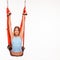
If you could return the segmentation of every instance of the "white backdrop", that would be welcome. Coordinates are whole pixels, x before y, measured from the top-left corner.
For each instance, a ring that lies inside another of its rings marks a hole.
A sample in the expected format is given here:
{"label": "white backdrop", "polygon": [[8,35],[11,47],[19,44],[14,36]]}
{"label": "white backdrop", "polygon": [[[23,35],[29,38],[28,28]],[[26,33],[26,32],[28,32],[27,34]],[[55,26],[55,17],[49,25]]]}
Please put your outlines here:
{"label": "white backdrop", "polygon": [[[5,60],[3,59],[8,60],[38,60],[36,59],[41,60],[60,60],[60,0],[27,0],[27,10],[28,14],[26,18],[26,23],[25,38],[25,48],[24,55],[21,57],[14,57],[10,56],[9,52],[7,48],[7,36],[6,27],[7,29],[6,24],[6,8],[7,4],[5,3],[8,1],[4,0],[1,0],[0,3],[0,60]],[[18,25],[18,27],[21,21],[22,12],[24,4],[24,1],[22,0],[9,0],[9,7],[12,13],[11,17],[12,21],[12,27],[13,29],[15,25]]]}

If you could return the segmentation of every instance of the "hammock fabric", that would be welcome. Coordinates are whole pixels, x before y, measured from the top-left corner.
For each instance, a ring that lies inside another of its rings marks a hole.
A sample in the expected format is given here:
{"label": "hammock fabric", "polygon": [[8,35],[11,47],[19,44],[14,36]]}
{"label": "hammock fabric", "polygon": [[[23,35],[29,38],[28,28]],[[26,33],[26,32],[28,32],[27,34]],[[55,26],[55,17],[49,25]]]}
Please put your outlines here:
{"label": "hammock fabric", "polygon": [[[7,37],[8,37],[8,48],[13,46],[11,45],[11,36],[10,36],[10,31],[9,31],[9,23],[8,22],[9,22],[9,17],[8,14],[10,12],[9,8],[7,7],[6,11],[7,11]],[[23,47],[24,47],[24,35],[25,35],[25,28],[24,28],[24,30],[23,30],[23,37],[22,37]],[[27,15],[27,12],[26,12],[26,6],[25,5],[23,10],[23,15]],[[23,25],[23,19],[21,20],[21,24],[20,24],[20,32],[22,30],[22,27],[23,27],[22,25]],[[25,19],[25,16],[24,19]],[[25,22],[24,22],[25,25]],[[11,51],[11,48],[10,48]],[[25,27],[25,26],[24,27]]]}
{"label": "hammock fabric", "polygon": [[8,25],[9,19],[8,13],[10,12],[10,11],[8,7],[7,8],[7,33],[8,41],[8,45],[11,46],[11,38],[9,28],[9,23]]}

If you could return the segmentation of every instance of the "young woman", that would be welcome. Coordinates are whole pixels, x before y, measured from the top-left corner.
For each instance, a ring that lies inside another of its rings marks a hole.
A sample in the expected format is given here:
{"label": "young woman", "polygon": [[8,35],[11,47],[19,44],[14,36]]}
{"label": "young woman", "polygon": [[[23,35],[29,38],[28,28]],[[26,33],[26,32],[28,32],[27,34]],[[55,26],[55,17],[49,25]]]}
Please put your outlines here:
{"label": "young woman", "polygon": [[21,31],[19,27],[20,26],[15,26],[14,31],[12,33],[11,20],[11,13],[10,12],[7,14],[9,18],[8,21],[9,26],[8,24],[10,33],[11,38],[12,50],[10,52],[12,56],[19,56],[23,55],[22,48],[22,42],[23,38],[22,40],[24,27],[25,23],[24,25],[25,21],[25,15],[23,13],[22,20],[22,26]]}

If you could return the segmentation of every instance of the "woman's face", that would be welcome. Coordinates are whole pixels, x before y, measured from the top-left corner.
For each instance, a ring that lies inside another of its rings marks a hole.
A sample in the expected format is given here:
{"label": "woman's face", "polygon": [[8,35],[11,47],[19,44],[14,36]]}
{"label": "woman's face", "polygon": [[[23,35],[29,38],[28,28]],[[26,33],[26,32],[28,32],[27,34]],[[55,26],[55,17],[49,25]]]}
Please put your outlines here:
{"label": "woman's face", "polygon": [[19,36],[19,32],[18,28],[15,28],[14,33],[15,36]]}

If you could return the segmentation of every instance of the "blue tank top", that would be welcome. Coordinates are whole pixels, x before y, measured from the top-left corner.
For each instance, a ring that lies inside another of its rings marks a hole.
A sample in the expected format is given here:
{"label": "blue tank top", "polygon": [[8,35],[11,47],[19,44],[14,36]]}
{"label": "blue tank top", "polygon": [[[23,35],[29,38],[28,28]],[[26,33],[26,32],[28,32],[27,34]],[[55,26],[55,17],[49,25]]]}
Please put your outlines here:
{"label": "blue tank top", "polygon": [[22,41],[20,37],[14,37],[12,40],[12,51],[15,52],[21,52],[22,50]]}

